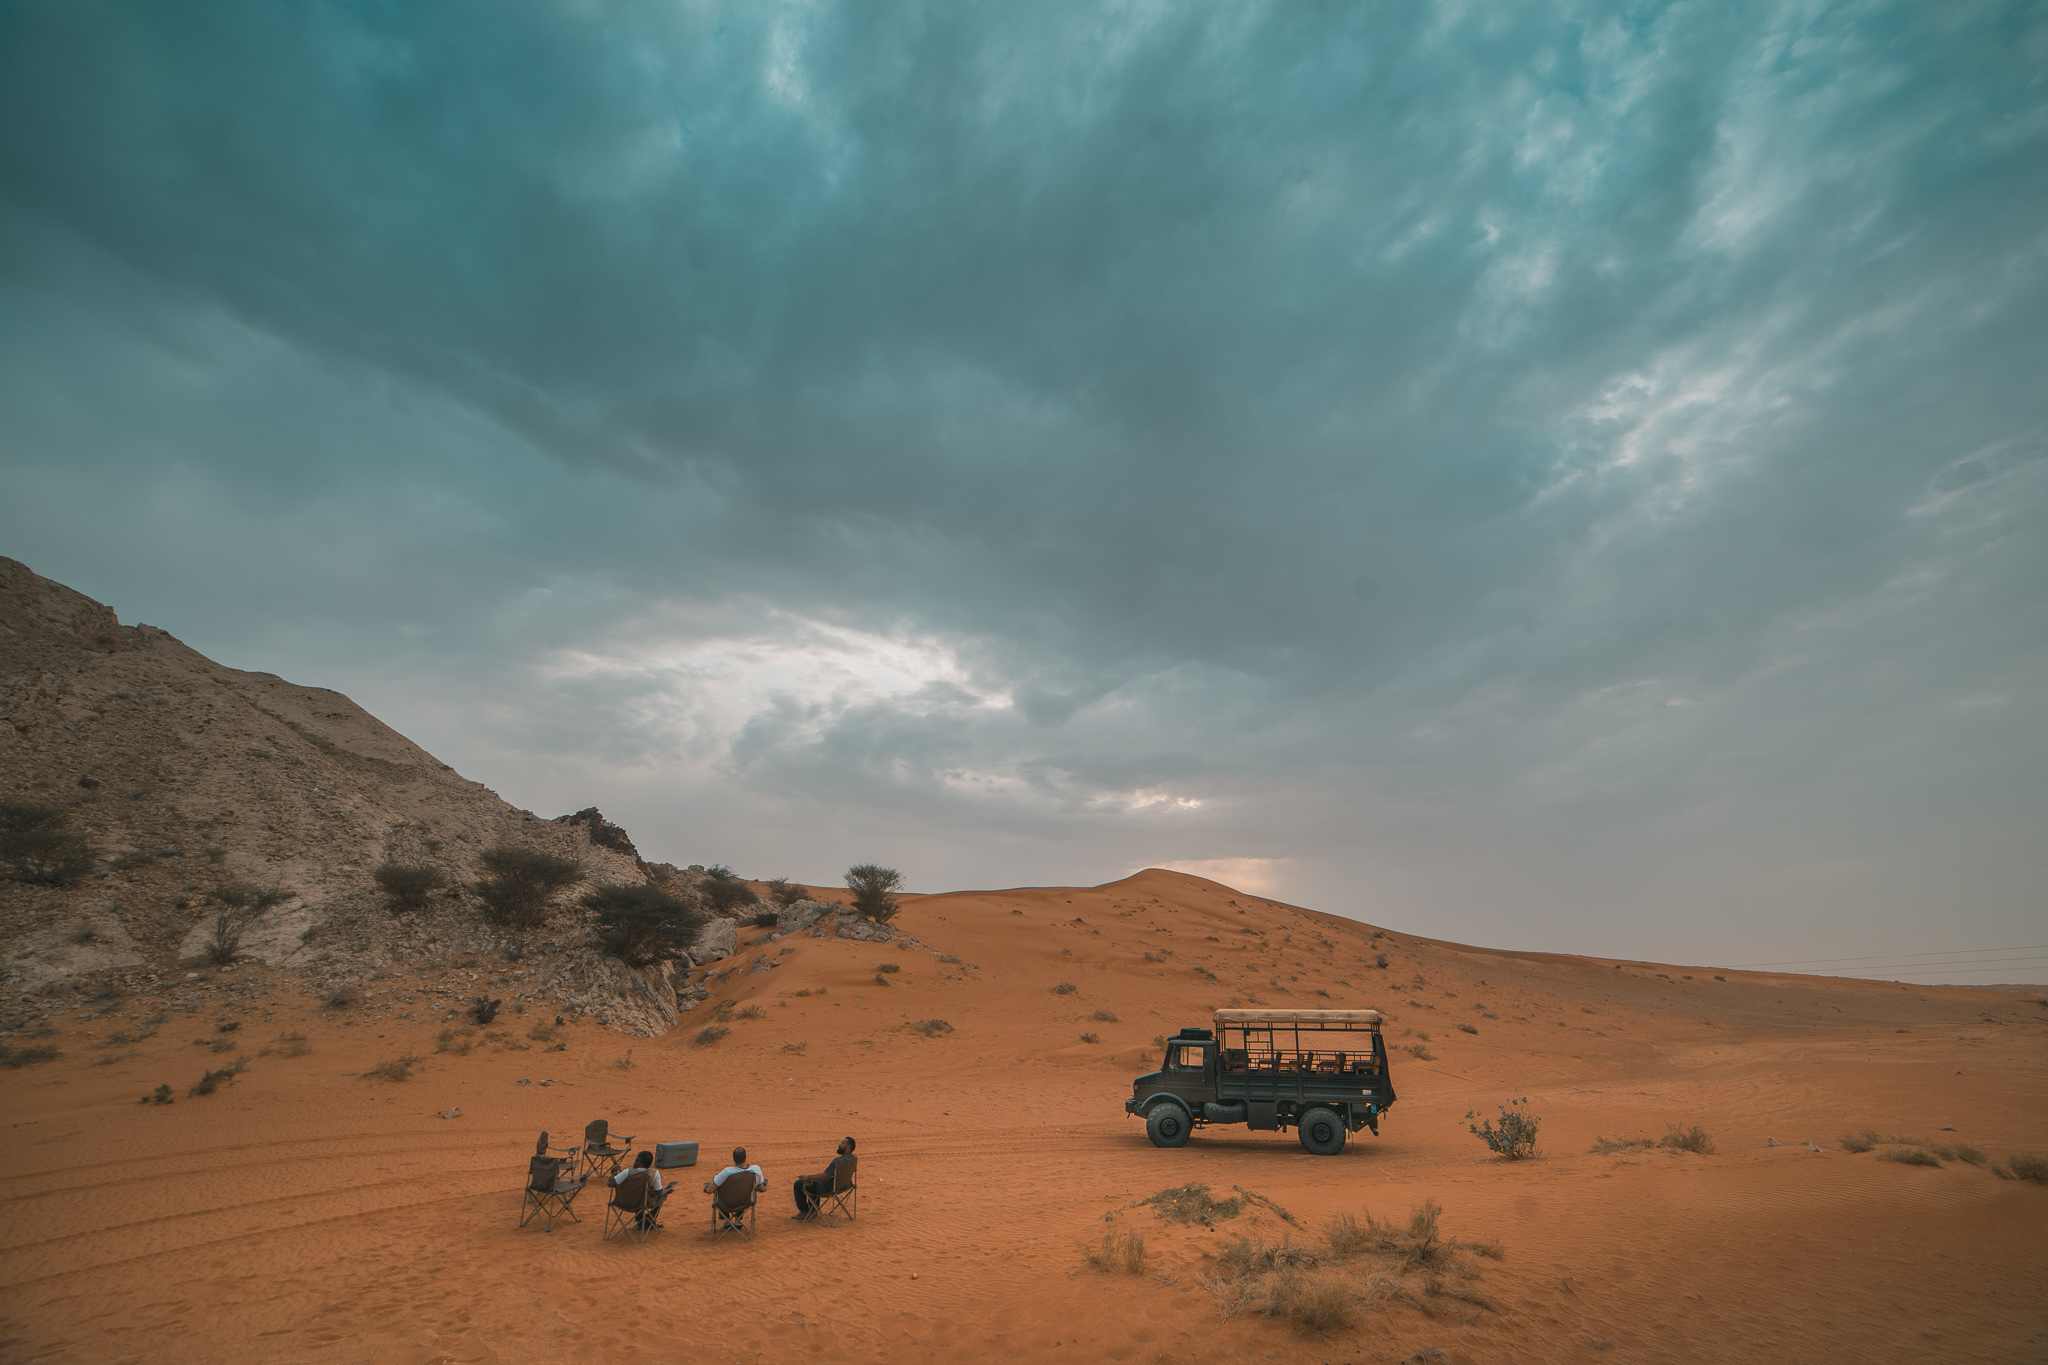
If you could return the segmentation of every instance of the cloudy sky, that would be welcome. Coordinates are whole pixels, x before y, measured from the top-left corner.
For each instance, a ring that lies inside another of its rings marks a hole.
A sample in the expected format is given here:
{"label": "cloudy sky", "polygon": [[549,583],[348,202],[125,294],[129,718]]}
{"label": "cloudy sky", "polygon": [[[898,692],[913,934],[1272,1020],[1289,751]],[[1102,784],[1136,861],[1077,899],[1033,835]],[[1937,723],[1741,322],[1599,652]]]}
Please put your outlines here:
{"label": "cloudy sky", "polygon": [[0,550],[230,664],[339,688],[467,774],[546,816],[597,803],[655,857],[826,882],[857,858],[902,866],[915,890],[1100,881],[1159,864],[1407,930],[1491,944],[1732,964],[1808,961],[1964,982],[2048,977],[2048,306],[2048,13],[2031,3],[1255,4],[178,3],[5,0],[0,29]]}

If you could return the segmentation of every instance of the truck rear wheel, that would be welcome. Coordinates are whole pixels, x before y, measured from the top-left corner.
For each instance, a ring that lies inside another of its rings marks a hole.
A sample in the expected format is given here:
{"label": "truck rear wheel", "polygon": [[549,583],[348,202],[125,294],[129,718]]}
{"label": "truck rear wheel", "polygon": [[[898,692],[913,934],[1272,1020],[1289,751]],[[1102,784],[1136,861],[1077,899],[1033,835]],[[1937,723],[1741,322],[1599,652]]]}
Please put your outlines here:
{"label": "truck rear wheel", "polygon": [[1162,1103],[1155,1106],[1147,1117],[1146,1128],[1148,1138],[1157,1148],[1177,1148],[1187,1144],[1192,1125],[1188,1117],[1178,1106],[1171,1103]]}
{"label": "truck rear wheel", "polygon": [[1346,1125],[1334,1111],[1324,1107],[1315,1107],[1304,1113],[1298,1125],[1298,1137],[1301,1144],[1308,1152],[1318,1155],[1336,1155],[1343,1149],[1347,1135]]}

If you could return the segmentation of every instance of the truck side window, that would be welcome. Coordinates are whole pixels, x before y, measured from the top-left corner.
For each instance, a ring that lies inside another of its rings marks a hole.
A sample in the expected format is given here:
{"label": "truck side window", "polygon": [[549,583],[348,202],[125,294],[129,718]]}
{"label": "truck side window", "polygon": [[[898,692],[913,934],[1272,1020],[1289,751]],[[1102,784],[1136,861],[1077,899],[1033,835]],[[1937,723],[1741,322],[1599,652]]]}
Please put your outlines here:
{"label": "truck side window", "polygon": [[1168,1064],[1169,1068],[1197,1070],[1201,1068],[1201,1055],[1199,1047],[1179,1046],[1172,1049],[1169,1054]]}

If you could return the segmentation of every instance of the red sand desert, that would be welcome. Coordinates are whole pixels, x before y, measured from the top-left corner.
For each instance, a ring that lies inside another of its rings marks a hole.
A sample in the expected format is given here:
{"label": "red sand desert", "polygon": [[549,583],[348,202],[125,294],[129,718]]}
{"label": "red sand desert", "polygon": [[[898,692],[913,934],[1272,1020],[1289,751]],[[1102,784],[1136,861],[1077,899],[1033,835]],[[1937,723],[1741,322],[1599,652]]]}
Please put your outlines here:
{"label": "red sand desert", "polygon": [[[908,897],[897,924],[922,947],[794,937],[716,963],[714,994],[664,1037],[636,1039],[572,1021],[561,1052],[527,1036],[543,1014],[502,1015],[501,1042],[436,1052],[462,991],[518,983],[519,966],[493,961],[436,981],[381,983],[442,991],[443,1013],[401,1022],[377,999],[330,1009],[260,963],[202,972],[112,1015],[60,1019],[57,1061],[0,1074],[13,1153],[4,1175],[4,1356],[17,1361],[1236,1361],[2037,1361],[2048,1359],[2048,1187],[1995,1175],[1990,1165],[2046,1147],[2048,1007],[2023,995],[1494,951],[1438,942],[1259,899],[1189,875],[1151,870],[1110,885]],[[1121,1104],[1166,1035],[1232,1002],[1383,1009],[1394,1062],[1399,1104],[1336,1157],[1310,1157],[1291,1135],[1205,1128],[1182,1150],[1155,1150]],[[1369,1257],[1342,1270],[1361,1288],[1357,1326],[1319,1334],[1251,1310],[1225,1316],[1218,1254],[1243,1237],[1314,1250],[1333,1215],[1406,1216],[1436,1201],[1443,1237],[1498,1244],[1499,1258],[1456,1252],[1464,1272],[1405,1272]],[[566,1140],[598,1116],[641,1144],[688,1138],[703,1148],[650,1241],[601,1241],[598,1199],[583,1197],[580,1222],[516,1227],[525,1162],[540,1129]],[[740,1143],[769,1173],[755,1240],[711,1242],[700,1183]],[[860,1139],[861,1213],[836,1227],[791,1222],[790,1180],[822,1166],[842,1134]],[[1507,1163],[1468,1133],[1466,1115],[1523,1095],[1541,1122],[1539,1159]],[[1167,1221],[1138,1200],[1195,1181],[1242,1207],[1211,1227]],[[1892,1137],[1977,1147],[1989,1161],[1919,1166],[1883,1159]],[[1704,1127],[1712,1155],[1662,1148],[1596,1156],[1595,1139],[1660,1138],[1671,1125]],[[1143,1273],[1088,1269],[1082,1251],[1134,1229],[1145,1234]],[[210,1096],[187,1095],[225,1035],[250,1058],[245,1072]],[[692,1041],[723,1001],[761,1009],[708,1047]],[[365,1077],[375,1063],[410,1053],[426,1060],[405,1082]],[[140,1042],[109,1042],[167,1004],[169,1020]],[[1887,1141],[1856,1155],[1837,1139],[1868,1128]],[[137,1103],[164,1082],[176,1103]]]}

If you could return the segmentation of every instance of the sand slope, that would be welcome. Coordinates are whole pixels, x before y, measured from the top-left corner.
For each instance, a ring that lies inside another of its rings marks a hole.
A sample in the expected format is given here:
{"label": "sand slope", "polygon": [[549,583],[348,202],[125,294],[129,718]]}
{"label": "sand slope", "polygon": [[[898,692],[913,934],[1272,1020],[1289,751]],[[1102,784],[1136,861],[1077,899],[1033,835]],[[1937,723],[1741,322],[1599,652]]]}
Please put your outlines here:
{"label": "sand slope", "polygon": [[[762,1010],[710,1047],[692,1043],[708,1005],[655,1041],[570,1025],[565,1052],[526,1036],[541,1016],[507,1017],[502,1045],[435,1054],[438,1021],[400,1022],[323,1009],[259,963],[232,969],[244,996],[194,978],[149,1039],[107,1046],[163,1000],[62,1024],[60,1060],[0,1074],[14,1158],[0,1175],[4,1353],[9,1360],[1406,1360],[1435,1349],[1444,1361],[2048,1359],[2041,1253],[2048,1189],[1957,1161],[1922,1169],[1836,1148],[1844,1129],[1970,1141],[1995,1159],[2032,1148],[2048,1103],[2048,1011],[2027,997],[1486,951],[1415,938],[1271,903],[1183,874],[1150,871],[1112,885],[912,897],[899,921],[926,951],[802,937],[748,949],[712,998]],[[1306,1156],[1292,1136],[1210,1128],[1177,1152],[1154,1150],[1120,1105],[1154,1040],[1233,1000],[1316,1006],[1329,1002],[1384,1008],[1393,1045],[1424,1044],[1436,1060],[1395,1057],[1400,1100],[1382,1128],[1332,1159]],[[1260,1317],[1224,1318],[1206,1286],[1217,1250],[1241,1235],[1311,1243],[1329,1215],[1439,1201],[1445,1235],[1501,1242],[1468,1301],[1392,1302],[1328,1337]],[[601,1243],[594,1198],[578,1224],[516,1230],[517,1189],[536,1130],[568,1134],[598,1115],[642,1139],[698,1139],[708,1173],[741,1141],[772,1178],[754,1243],[707,1243],[705,1202],[690,1179],[648,1244]],[[843,1132],[861,1139],[863,1214],[837,1229],[787,1222],[789,1180],[822,1164]],[[1189,1180],[1259,1192],[1296,1221],[1257,1206],[1210,1229],[1164,1223],[1135,1200]],[[1466,1132],[1464,1114],[1522,1094],[1542,1120],[1542,1159],[1500,1162]],[[1109,1227],[1144,1229],[1151,1254],[1142,1277],[1084,1270],[1079,1251]],[[1594,1137],[1660,1136],[1668,1123],[1704,1125],[1717,1153],[1588,1154]],[[227,1036],[251,1056],[246,1074],[208,1098],[182,1093],[219,1055],[193,1042]],[[428,1059],[404,1084],[357,1074],[409,1050]],[[180,1092],[167,1108],[135,1102],[160,1081]],[[905,1025],[935,1017],[954,1032],[927,1039]],[[304,1033],[305,1056],[272,1040]]]}

